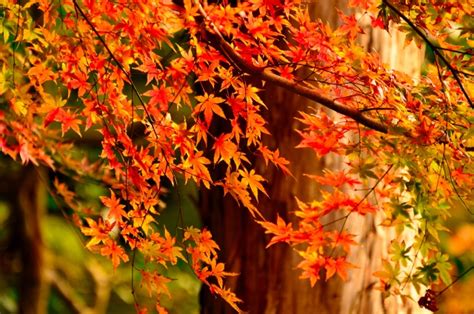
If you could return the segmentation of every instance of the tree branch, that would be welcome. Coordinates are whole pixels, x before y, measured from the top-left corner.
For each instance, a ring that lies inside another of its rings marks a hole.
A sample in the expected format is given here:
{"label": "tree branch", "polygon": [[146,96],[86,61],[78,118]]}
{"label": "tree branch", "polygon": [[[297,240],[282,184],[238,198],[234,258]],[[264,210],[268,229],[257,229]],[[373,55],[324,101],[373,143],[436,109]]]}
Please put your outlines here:
{"label": "tree branch", "polygon": [[458,70],[457,70],[450,64],[446,58],[440,51],[440,49],[431,42],[426,34],[425,34],[406,16],[387,0],[383,0],[381,1],[410,26],[425,43],[431,48],[435,55],[436,55],[442,60],[453,75],[454,78],[458,84],[460,88],[471,108],[474,108],[474,105],[463,85],[461,79],[458,74]]}
{"label": "tree branch", "polygon": [[73,313],[88,314],[93,314],[106,313],[111,293],[111,276],[107,274],[98,262],[93,259],[86,263],[86,269],[90,274],[94,282],[94,297],[92,305],[88,305],[82,297],[78,294],[70,283],[70,279],[65,276],[60,275],[60,273],[68,274],[70,266],[64,264],[59,256],[54,256],[55,264],[53,268],[48,271],[48,278],[52,286],[57,292]]}
{"label": "tree branch", "polygon": [[[348,107],[335,100],[321,94],[315,90],[307,87],[295,81],[284,78],[274,73],[270,69],[263,67],[258,67],[247,61],[237,52],[229,44],[211,20],[198,0],[194,0],[195,4],[197,5],[202,16],[208,21],[212,31],[205,29],[205,33],[212,46],[219,51],[232,63],[239,69],[255,78],[272,83],[320,104],[329,109],[351,118],[357,122],[369,128],[385,134],[389,132],[390,126],[387,124],[366,115],[369,110],[365,109],[360,110]],[[447,60],[418,28],[401,13],[389,3],[385,0],[382,1],[386,4],[404,19],[423,39],[437,54],[440,58],[449,68],[472,108],[472,103],[464,88],[460,79],[455,69],[449,64]],[[413,134],[407,131],[402,134],[413,139]],[[465,151],[474,151],[474,147],[463,147]]]}
{"label": "tree branch", "polygon": [[[361,124],[371,129],[385,134],[389,133],[390,124],[369,116],[365,113],[372,111],[367,109],[361,110],[349,107],[320,93],[314,89],[308,87],[294,80],[287,79],[275,74],[272,70],[265,67],[258,67],[246,60],[233,48],[229,44],[209,17],[202,6],[199,0],[194,0],[203,18],[209,22],[209,26],[211,30],[204,28],[204,33],[210,45],[216,49],[230,62],[237,68],[257,79],[274,84],[299,95],[316,102],[329,109],[348,117]],[[452,67],[444,56],[414,24],[391,4],[386,0],[382,0],[385,4],[409,24],[435,52],[450,70],[458,83],[468,102],[472,106],[471,100],[467,94],[457,73],[457,70]],[[139,101],[148,117],[150,117],[146,109],[145,104],[134,84],[130,75],[116,58],[96,29],[77,3],[76,0],[73,0],[74,6],[96,34],[101,42],[117,65],[131,83],[132,87],[139,97]],[[405,131],[402,135],[411,138],[415,137],[409,131]],[[463,147],[467,151],[474,151],[474,147]]]}
{"label": "tree branch", "polygon": [[210,40],[210,44],[219,51],[232,63],[243,72],[250,74],[253,78],[257,78],[284,88],[287,90],[319,103],[324,106],[341,114],[351,118],[361,124],[371,129],[384,133],[388,133],[389,128],[386,124],[367,116],[363,111],[348,107],[319,93],[313,89],[305,86],[295,81],[284,78],[272,72],[270,69],[257,67],[246,60],[237,52],[231,47],[217,28],[212,22],[199,1],[195,0],[195,4],[197,5],[202,16],[208,21],[213,33],[206,29],[206,35]]}
{"label": "tree branch", "polygon": [[54,270],[51,270],[49,274],[49,279],[51,283],[53,288],[57,291],[69,308],[73,313],[84,313],[89,310],[87,306],[84,301],[77,296],[73,288],[69,284],[66,280],[62,279],[60,275]]}

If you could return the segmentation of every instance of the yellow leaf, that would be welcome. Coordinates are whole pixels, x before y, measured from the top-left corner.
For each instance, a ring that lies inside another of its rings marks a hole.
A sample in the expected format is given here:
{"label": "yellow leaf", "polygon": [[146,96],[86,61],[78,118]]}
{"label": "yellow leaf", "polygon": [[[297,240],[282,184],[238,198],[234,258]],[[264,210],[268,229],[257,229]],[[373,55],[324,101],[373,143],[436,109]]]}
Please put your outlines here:
{"label": "yellow leaf", "polygon": [[13,108],[14,112],[18,115],[25,116],[27,112],[27,108],[26,104],[22,101],[20,100],[16,100],[13,104]]}

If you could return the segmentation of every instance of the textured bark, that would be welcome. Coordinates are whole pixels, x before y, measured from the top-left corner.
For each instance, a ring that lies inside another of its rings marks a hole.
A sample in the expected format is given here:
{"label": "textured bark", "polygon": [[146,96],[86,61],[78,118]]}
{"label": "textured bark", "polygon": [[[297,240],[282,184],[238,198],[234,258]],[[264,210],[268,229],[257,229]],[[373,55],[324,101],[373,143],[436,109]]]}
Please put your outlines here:
{"label": "textured bark", "polygon": [[[352,215],[347,224],[348,229],[359,237],[355,240],[361,244],[358,249],[351,251],[350,261],[361,268],[352,272],[350,282],[342,286],[342,302],[341,313],[427,313],[427,311],[420,309],[415,302],[408,302],[398,297],[382,298],[380,291],[374,290],[376,281],[372,275],[374,271],[380,269],[382,258],[387,258],[387,254],[390,243],[396,236],[394,230],[379,226],[384,218],[384,213],[378,212],[373,215],[363,217]],[[382,60],[388,67],[408,74],[415,79],[419,76],[424,56],[424,49],[420,49],[413,43],[405,47],[405,35],[393,29],[390,30],[390,34],[372,27],[368,18],[363,20],[365,35],[361,37],[361,42],[368,51],[374,51],[378,52]],[[407,289],[403,293],[410,294],[416,301],[417,297],[415,292]],[[404,234],[410,244],[414,235]]]}
{"label": "textured bark", "polygon": [[17,226],[15,240],[21,263],[21,271],[19,281],[19,313],[28,314],[39,314],[46,313],[47,292],[44,271],[44,252],[40,222],[45,209],[45,190],[42,184],[37,171],[34,167],[30,166],[23,169],[17,185],[15,183],[16,190],[12,195],[14,207],[12,209],[12,215],[16,216]]}
{"label": "textured bark", "polygon": [[[262,228],[256,224],[246,210],[238,207],[232,199],[219,197],[217,192],[203,193],[201,206],[204,224],[210,228],[222,249],[222,256],[230,271],[240,273],[239,277],[228,283],[244,301],[244,308],[253,313],[300,313],[306,309],[315,309],[324,304],[328,310],[334,310],[337,294],[326,294],[331,290],[326,287],[336,285],[336,281],[331,281],[327,284],[322,283],[323,289],[311,290],[307,281],[299,280],[294,268],[299,260],[286,245],[276,245],[270,249],[264,249],[270,239],[264,236]],[[273,136],[269,145],[277,145],[290,158],[291,170],[295,175],[296,180],[283,174],[275,168],[264,169],[263,165],[258,163],[259,170],[269,182],[267,191],[270,199],[261,198],[260,207],[267,218],[274,221],[277,213],[284,218],[288,218],[288,213],[295,208],[294,196],[304,199],[309,199],[318,192],[317,186],[310,183],[303,173],[314,173],[323,167],[315,159],[313,153],[308,151],[299,151],[295,154],[294,148],[299,140],[293,129],[294,120],[295,112],[304,108],[295,104],[305,104],[302,98],[299,103],[293,95],[282,90],[268,86],[269,96],[272,100],[271,105],[275,110],[269,110],[268,127]],[[201,299],[204,313],[232,313],[227,305],[209,295],[207,291],[203,291]]]}
{"label": "textured bark", "polygon": [[[346,227],[352,232],[358,235],[358,241],[362,244],[353,250],[349,259],[360,268],[350,272],[349,282],[343,282],[338,279],[332,279],[327,282],[321,281],[312,289],[308,281],[299,279],[299,273],[295,269],[300,259],[287,245],[281,244],[265,249],[269,239],[263,232],[262,228],[256,224],[246,210],[238,207],[232,199],[220,196],[220,191],[203,191],[201,195],[201,207],[204,225],[210,229],[222,249],[220,256],[230,271],[240,273],[238,277],[234,278],[227,283],[244,302],[243,308],[251,313],[365,313],[406,313],[414,311],[413,304],[405,304],[399,299],[384,300],[380,292],[374,288],[376,281],[372,274],[380,265],[381,260],[386,254],[388,246],[393,235],[388,231],[378,226],[381,214],[364,217],[351,216]],[[284,218],[288,218],[290,212],[296,208],[294,196],[304,201],[310,201],[319,197],[319,187],[314,182],[310,182],[303,174],[317,174],[325,167],[336,169],[342,167],[340,160],[333,158],[317,160],[312,152],[294,148],[298,143],[299,137],[294,131],[297,122],[294,118],[299,110],[307,110],[316,105],[301,97],[274,86],[266,85],[264,99],[269,108],[267,115],[268,129],[272,135],[266,144],[271,147],[278,147],[283,155],[291,161],[290,169],[296,178],[287,177],[273,167],[265,168],[261,161],[256,163],[256,168],[268,181],[267,190],[270,197],[261,199],[259,206],[266,218],[274,221],[277,213]],[[378,50],[384,61],[390,66],[414,75],[419,71],[423,54],[413,46],[400,52],[404,38],[397,34],[391,36],[385,35],[368,27],[363,41],[368,50]],[[232,309],[203,288],[201,295],[202,313],[233,313]],[[311,8],[315,15],[336,25],[338,17],[334,7],[344,8],[345,6],[335,1],[320,1]]]}

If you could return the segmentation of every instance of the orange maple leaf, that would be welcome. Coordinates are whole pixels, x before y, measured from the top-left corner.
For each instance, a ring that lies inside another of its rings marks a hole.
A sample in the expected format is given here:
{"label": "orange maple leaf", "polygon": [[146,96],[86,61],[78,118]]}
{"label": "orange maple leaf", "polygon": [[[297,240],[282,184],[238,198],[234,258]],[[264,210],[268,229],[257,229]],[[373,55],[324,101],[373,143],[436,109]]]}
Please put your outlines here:
{"label": "orange maple leaf", "polygon": [[241,83],[240,83],[238,87],[236,89],[236,93],[241,99],[245,99],[246,102],[250,104],[254,101],[266,107],[264,103],[258,95],[258,92],[261,90],[256,87],[252,86],[251,84]]}
{"label": "orange maple leaf", "polygon": [[293,231],[292,222],[286,224],[284,220],[278,215],[277,218],[277,223],[275,224],[271,222],[265,221],[259,221],[258,223],[266,229],[265,233],[270,234],[274,234],[274,236],[266,247],[267,248],[275,244],[280,242],[284,242],[289,243],[291,239],[291,235]]}
{"label": "orange maple leaf", "polygon": [[102,247],[100,251],[101,255],[108,257],[111,259],[114,269],[115,271],[119,264],[121,259],[123,262],[127,262],[129,259],[127,254],[126,254],[124,249],[114,241],[110,238],[105,241],[105,243],[103,247]]}
{"label": "orange maple leaf", "polygon": [[324,266],[325,262],[325,258],[320,256],[314,252],[298,252],[304,259],[296,266],[304,271],[303,272],[300,277],[302,279],[306,279],[306,278],[310,280],[311,287],[313,287],[320,278],[320,271]]}
{"label": "orange maple leaf", "polygon": [[124,210],[125,206],[121,204],[120,203],[120,199],[117,199],[115,194],[111,189],[110,191],[110,197],[101,196],[100,199],[103,204],[109,209],[107,216],[109,218],[113,221],[121,222],[123,221],[122,217],[127,217],[127,213]]}
{"label": "orange maple leaf", "polygon": [[327,169],[323,170],[324,176],[310,175],[304,174],[308,177],[318,182],[323,185],[327,185],[335,187],[339,187],[345,184],[347,184],[352,187],[358,184],[361,184],[361,182],[348,176],[346,172],[344,171],[333,172]]}
{"label": "orange maple leaf", "polygon": [[82,122],[79,118],[78,120],[76,113],[72,113],[68,110],[61,110],[57,118],[61,124],[62,137],[69,129],[71,129],[75,132],[80,136],[81,136],[80,128],[79,127]]}
{"label": "orange maple leaf", "polygon": [[324,267],[326,268],[326,280],[330,279],[335,273],[343,280],[347,280],[347,269],[350,268],[356,268],[356,266],[346,261],[346,257],[340,257],[335,259],[333,258],[326,258]]}
{"label": "orange maple leaf", "polygon": [[160,248],[160,253],[164,254],[173,265],[177,264],[178,258],[185,260],[184,256],[181,254],[182,248],[178,246],[175,245],[176,239],[173,237],[171,235],[165,227],[164,234],[164,238],[162,237],[159,238]]}
{"label": "orange maple leaf", "polygon": [[142,279],[141,284],[144,284],[148,292],[149,296],[151,296],[154,294],[161,294],[163,293],[170,297],[169,289],[168,291],[167,283],[171,281],[170,279],[163,276],[159,274],[155,271],[147,271],[143,270],[139,272],[141,273]]}
{"label": "orange maple leaf", "polygon": [[237,303],[241,303],[242,302],[230,289],[224,288],[219,287],[211,283],[210,288],[211,292],[218,295],[230,305],[233,309],[237,311],[237,313],[243,313],[241,309],[238,307]]}
{"label": "orange maple leaf", "polygon": [[153,85],[151,90],[147,91],[148,92],[143,93],[143,95],[151,97],[148,104],[150,106],[154,106],[158,105],[159,109],[164,112],[168,111],[169,102],[172,97],[172,95],[169,90],[166,86],[162,85],[159,87]]}
{"label": "orange maple leaf", "polygon": [[196,180],[197,184],[198,183],[202,182],[206,188],[210,188],[212,181],[208,168],[206,167],[210,162],[210,160],[203,156],[203,152],[199,151],[198,153],[192,154],[187,158],[183,164],[184,169],[190,169],[189,171],[185,171],[184,174],[186,180],[192,177]]}
{"label": "orange maple leaf", "polygon": [[217,137],[213,146],[214,151],[215,149],[214,156],[214,164],[215,164],[222,160],[223,161],[228,164],[230,164],[231,157],[232,158],[233,158],[238,149],[237,145],[230,140],[230,135],[228,134],[223,134],[218,137]]}
{"label": "orange maple leaf", "polygon": [[249,173],[247,169],[242,169],[244,170],[239,170],[240,175],[242,176],[242,180],[241,181],[244,185],[246,187],[248,186],[251,190],[257,201],[258,199],[258,191],[260,191],[268,197],[268,195],[265,190],[263,186],[260,182],[262,182],[266,180],[261,176],[255,173],[255,171],[253,168]]}
{"label": "orange maple leaf", "polygon": [[218,283],[218,286],[222,288],[223,286],[223,278],[227,276],[235,276],[239,275],[236,273],[228,272],[224,271],[225,267],[224,263],[217,263],[217,261],[214,257],[210,262],[211,275],[215,277]]}
{"label": "orange maple leaf", "polygon": [[82,226],[81,229],[84,235],[92,237],[86,245],[87,248],[91,248],[99,243],[104,242],[109,238],[109,234],[112,230],[115,225],[115,222],[111,223],[103,221],[100,217],[97,222],[90,218],[85,218],[90,227],[86,227]]}
{"label": "orange maple leaf", "polygon": [[209,126],[212,119],[213,113],[214,113],[223,118],[225,118],[225,114],[219,104],[224,102],[226,100],[220,97],[216,97],[212,94],[205,93],[203,96],[195,96],[196,100],[199,102],[194,109],[196,113],[197,112],[203,112],[204,114],[205,121]]}
{"label": "orange maple leaf", "polygon": [[341,233],[337,232],[331,233],[331,236],[334,240],[334,246],[338,245],[342,246],[343,250],[347,253],[350,251],[350,246],[358,244],[357,243],[357,242],[353,240],[355,236],[352,234],[342,231]]}
{"label": "orange maple leaf", "polygon": [[258,149],[264,159],[266,166],[268,163],[268,161],[270,161],[276,166],[281,169],[284,173],[288,175],[293,176],[287,166],[285,166],[289,164],[289,161],[283,157],[281,157],[278,149],[277,149],[273,152],[267,147],[263,145],[260,145]]}

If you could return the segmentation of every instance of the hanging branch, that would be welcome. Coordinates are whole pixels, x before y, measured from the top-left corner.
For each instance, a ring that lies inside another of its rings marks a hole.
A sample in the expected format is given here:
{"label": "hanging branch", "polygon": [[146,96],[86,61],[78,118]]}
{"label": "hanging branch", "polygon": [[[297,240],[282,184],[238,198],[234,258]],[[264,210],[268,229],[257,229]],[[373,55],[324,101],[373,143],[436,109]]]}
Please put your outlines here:
{"label": "hanging branch", "polygon": [[458,70],[455,69],[441,52],[441,49],[432,43],[428,37],[406,16],[387,0],[383,0],[381,1],[410,26],[410,27],[432,50],[443,62],[453,75],[454,78],[458,84],[460,88],[471,108],[474,108],[474,105],[467,92],[458,74]]}
{"label": "hanging branch", "polygon": [[[384,133],[388,133],[389,127],[384,123],[369,117],[365,113],[366,111],[350,108],[328,97],[321,94],[315,90],[302,85],[295,81],[287,79],[275,74],[270,69],[263,67],[258,67],[247,61],[237,52],[232,48],[211,20],[198,0],[195,0],[195,3],[198,7],[200,12],[204,19],[208,21],[213,33],[205,29],[206,36],[212,46],[223,54],[237,68],[255,78],[272,83],[294,93],[319,103],[324,106],[341,114],[351,118],[361,124],[371,129]],[[408,132],[404,135],[411,137]]]}
{"label": "hanging branch", "polygon": [[[198,0],[193,1],[198,7],[200,13],[205,20],[209,22],[206,26],[212,28],[203,30],[210,45],[216,49],[230,62],[237,68],[243,72],[263,81],[272,83],[294,93],[316,102],[329,109],[346,116],[371,129],[385,134],[389,133],[390,125],[370,117],[365,114],[371,110],[363,109],[360,110],[348,107],[337,101],[323,95],[314,89],[305,86],[294,80],[287,79],[275,74],[272,70],[265,67],[258,67],[243,58],[235,49],[231,47],[222,34],[212,21]],[[413,23],[387,1],[383,0],[386,4],[404,19],[422,38],[436,53],[447,66],[453,74],[453,75],[470,105],[474,107],[471,100],[468,95],[456,70],[448,61],[445,57]],[[411,132],[406,131],[401,134],[410,138],[416,137]],[[460,146],[467,152],[474,151],[474,147]]]}
{"label": "hanging branch", "polygon": [[442,290],[437,293],[436,297],[437,297],[441,296],[444,292],[452,286],[459,280],[465,276],[472,270],[474,269],[474,266],[472,266],[469,268],[460,275],[453,281],[447,286]]}

